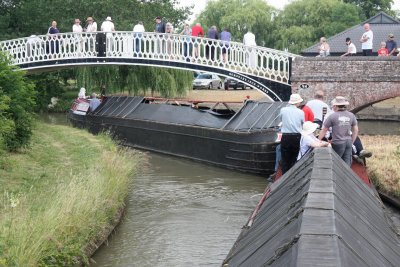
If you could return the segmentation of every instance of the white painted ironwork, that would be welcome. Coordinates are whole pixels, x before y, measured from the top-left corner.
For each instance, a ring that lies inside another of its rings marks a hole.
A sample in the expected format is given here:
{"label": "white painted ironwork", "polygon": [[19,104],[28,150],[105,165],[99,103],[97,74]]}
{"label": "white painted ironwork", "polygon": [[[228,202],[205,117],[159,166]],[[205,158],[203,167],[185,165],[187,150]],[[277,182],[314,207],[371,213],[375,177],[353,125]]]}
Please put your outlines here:
{"label": "white painted ironwork", "polygon": [[[290,72],[290,62],[296,55],[285,52],[257,46],[251,47],[235,42],[227,42],[204,38],[173,34],[118,32],[98,33],[67,33],[51,35],[32,36],[25,38],[14,39],[0,42],[0,51],[5,51],[9,53],[13,64],[20,65],[27,70],[32,63],[36,63],[56,60],[60,64],[65,60],[103,57],[108,58],[136,58],[140,59],[187,63],[203,66],[205,65],[223,69],[227,69],[237,73],[248,74],[285,84],[289,84]],[[227,57],[222,57],[223,51],[227,52]]]}

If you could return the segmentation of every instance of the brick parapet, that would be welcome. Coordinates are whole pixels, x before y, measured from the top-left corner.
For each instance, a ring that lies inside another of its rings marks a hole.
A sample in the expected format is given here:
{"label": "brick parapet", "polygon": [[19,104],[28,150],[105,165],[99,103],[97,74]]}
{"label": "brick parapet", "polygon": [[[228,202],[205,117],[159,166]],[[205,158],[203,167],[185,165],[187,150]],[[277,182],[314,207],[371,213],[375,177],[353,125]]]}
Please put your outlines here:
{"label": "brick parapet", "polygon": [[350,102],[350,109],[357,111],[371,104],[393,97],[400,96],[400,60],[396,58],[388,58],[384,59],[376,57],[367,58],[365,57],[350,57],[346,58],[334,57],[326,58],[296,58],[292,64],[292,74],[291,78],[292,86],[292,92],[297,92],[308,99],[313,98],[314,92],[320,90],[325,91],[326,101],[330,102],[335,96],[340,95],[347,97]]}

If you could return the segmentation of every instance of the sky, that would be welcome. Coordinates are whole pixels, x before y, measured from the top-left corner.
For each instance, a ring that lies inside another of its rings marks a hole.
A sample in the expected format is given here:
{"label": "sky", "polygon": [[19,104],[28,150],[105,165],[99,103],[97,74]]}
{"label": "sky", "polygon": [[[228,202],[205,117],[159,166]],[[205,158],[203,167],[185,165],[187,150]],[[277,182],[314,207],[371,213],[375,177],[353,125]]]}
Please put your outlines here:
{"label": "sky", "polygon": [[[198,14],[205,8],[207,1],[208,0],[181,0],[180,2],[180,6],[189,6],[193,4],[194,4],[194,7],[193,11],[194,15]],[[267,3],[274,7],[279,9],[283,9],[284,6],[290,2],[290,0],[266,0]],[[394,0],[394,4],[391,8],[395,10],[400,10],[400,0]]]}

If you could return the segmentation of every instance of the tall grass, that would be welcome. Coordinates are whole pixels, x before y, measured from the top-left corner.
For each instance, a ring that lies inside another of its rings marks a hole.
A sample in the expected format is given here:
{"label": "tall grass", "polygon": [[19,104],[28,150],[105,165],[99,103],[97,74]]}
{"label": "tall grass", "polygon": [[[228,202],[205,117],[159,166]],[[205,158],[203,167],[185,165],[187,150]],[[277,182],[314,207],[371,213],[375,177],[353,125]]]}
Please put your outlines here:
{"label": "tall grass", "polygon": [[373,152],[373,156],[367,162],[368,172],[375,185],[379,187],[382,190],[400,199],[400,136],[363,136],[361,138],[365,148]]}
{"label": "tall grass", "polygon": [[32,148],[21,153],[9,155],[7,161],[9,166],[0,170],[0,187],[5,188],[0,203],[0,266],[70,266],[81,262],[88,263],[85,249],[90,242],[96,239],[102,231],[111,221],[122,206],[127,195],[132,177],[138,162],[138,156],[131,151],[117,148],[107,136],[93,136],[83,131],[61,126],[53,126],[40,123],[35,131]]}

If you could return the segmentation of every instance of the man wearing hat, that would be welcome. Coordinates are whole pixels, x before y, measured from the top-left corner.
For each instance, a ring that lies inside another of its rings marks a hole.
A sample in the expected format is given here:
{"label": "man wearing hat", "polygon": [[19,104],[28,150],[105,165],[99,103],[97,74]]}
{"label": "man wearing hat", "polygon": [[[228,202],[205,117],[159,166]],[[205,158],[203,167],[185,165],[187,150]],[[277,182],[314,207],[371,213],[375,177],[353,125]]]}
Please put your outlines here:
{"label": "man wearing hat", "polygon": [[109,15],[102,24],[101,26],[101,30],[102,32],[106,32],[106,50],[108,53],[112,51],[113,47],[113,41],[114,43],[113,37],[113,33],[111,32],[115,31],[114,23],[113,23],[111,18]]}
{"label": "man wearing hat", "polygon": [[388,49],[389,55],[390,56],[396,56],[397,44],[394,39],[394,36],[391,32],[388,36],[388,40],[386,42],[386,48]]}
{"label": "man wearing hat", "polygon": [[329,143],[324,141],[319,140],[314,134],[317,129],[319,128],[319,124],[315,123],[311,121],[306,121],[305,123],[304,121],[302,132],[301,130],[300,150],[298,155],[297,160],[299,160],[312,150],[313,148],[318,147],[325,147],[329,145]]}
{"label": "man wearing hat", "polygon": [[86,21],[86,25],[83,31],[88,33],[86,36],[88,45],[87,50],[88,48],[89,52],[95,52],[96,35],[95,34],[97,31],[97,24],[92,17],[88,17]]}
{"label": "man wearing hat", "polygon": [[352,162],[352,146],[358,134],[358,129],[357,120],[354,114],[346,110],[349,103],[345,98],[341,96],[337,96],[332,102],[334,112],[327,117],[323,124],[322,130],[319,135],[319,138],[321,141],[330,127],[332,128],[332,148],[350,167]]}
{"label": "man wearing hat", "polygon": [[[162,21],[162,18],[159,16],[158,15],[155,19],[156,25],[155,23],[155,28],[154,32],[164,34],[165,32],[165,25]],[[164,39],[164,36],[162,35],[158,35],[157,38],[158,38],[155,42],[156,49],[157,53],[164,53],[165,51],[164,47],[165,47],[163,39]]]}
{"label": "man wearing hat", "polygon": [[302,127],[305,117],[303,111],[298,108],[303,100],[299,94],[292,94],[288,103],[288,106],[281,109],[280,115],[282,122],[282,126],[281,130],[282,134],[281,143],[282,165],[282,174],[286,173],[296,162],[297,157],[299,153],[300,146],[300,142]]}

